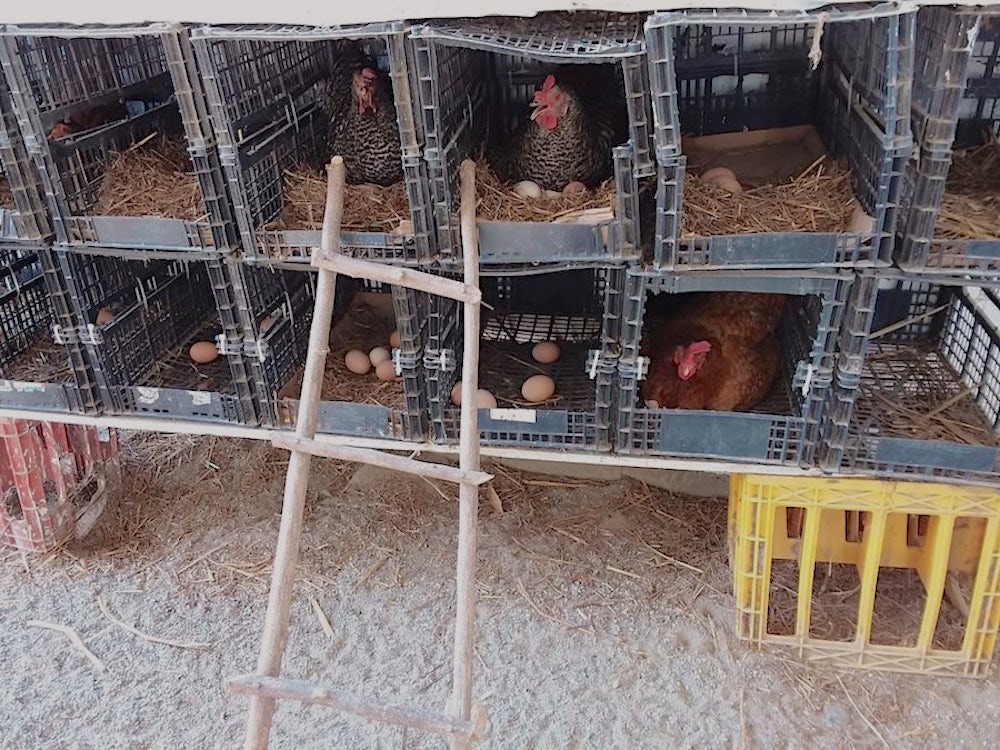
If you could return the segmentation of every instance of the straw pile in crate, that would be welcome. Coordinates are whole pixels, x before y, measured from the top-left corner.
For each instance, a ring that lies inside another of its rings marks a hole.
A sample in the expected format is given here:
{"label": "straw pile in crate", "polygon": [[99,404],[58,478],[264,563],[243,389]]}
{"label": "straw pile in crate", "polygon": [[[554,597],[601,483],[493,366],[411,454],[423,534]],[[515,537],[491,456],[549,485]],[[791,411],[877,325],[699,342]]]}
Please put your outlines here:
{"label": "straw pile in crate", "polygon": [[66,348],[54,343],[51,339],[43,338],[29,347],[4,366],[5,377],[27,382],[51,383],[67,380],[73,376]]}
{"label": "straw pile in crate", "polygon": [[96,215],[115,216],[148,216],[192,221],[203,220],[206,216],[197,179],[193,172],[184,139],[164,138],[154,134],[125,150],[115,155],[105,169],[95,209]]}
{"label": "straw pile in crate", "polygon": [[687,173],[684,184],[682,237],[687,238],[733,234],[796,232],[822,233],[846,231],[856,205],[849,170],[824,155],[796,177],[785,183],[746,188],[738,195],[702,181],[698,176]]}
{"label": "straw pile in crate", "polygon": [[518,222],[551,222],[564,220],[572,215],[587,212],[605,211],[607,220],[613,216],[615,197],[614,179],[608,179],[595,190],[572,195],[561,195],[536,199],[525,198],[514,193],[511,187],[502,183],[485,160],[481,158],[476,161],[477,215],[480,220]]}
{"label": "straw pile in crate", "polygon": [[[327,358],[320,398],[324,401],[377,405],[392,410],[402,409],[405,404],[402,381],[379,381],[373,371],[365,375],[357,375],[346,368],[345,355],[352,350],[360,350],[366,353],[379,346],[389,348],[389,338],[394,326],[393,320],[370,305],[355,302],[333,329],[330,336],[330,351]],[[283,395],[298,398],[300,393],[302,378],[301,371],[283,390]]]}
{"label": "straw pile in crate", "polygon": [[[348,185],[345,192],[342,229],[350,231],[396,232],[402,223],[410,221],[410,212],[405,183],[401,182],[388,187],[369,185]],[[284,206],[278,221],[268,228],[276,230],[321,230],[326,199],[327,182],[324,174],[310,166],[304,165],[284,171]]]}
{"label": "straw pile in crate", "polygon": [[981,239],[1000,238],[1000,142],[995,141],[979,147],[957,152],[954,155],[936,227],[936,236],[941,239]]}

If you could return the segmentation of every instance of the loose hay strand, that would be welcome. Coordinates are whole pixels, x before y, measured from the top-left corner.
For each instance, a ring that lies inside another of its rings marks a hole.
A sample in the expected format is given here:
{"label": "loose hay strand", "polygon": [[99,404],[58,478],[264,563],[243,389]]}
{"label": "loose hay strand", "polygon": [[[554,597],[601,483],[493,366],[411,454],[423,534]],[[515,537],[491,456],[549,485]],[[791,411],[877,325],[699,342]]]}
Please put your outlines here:
{"label": "loose hay strand", "polygon": [[85,645],[76,630],[71,627],[45,621],[37,620],[27,620],[24,624],[28,627],[37,627],[62,633],[69,638],[74,647],[82,653],[91,663],[96,670],[103,672],[106,668],[102,661]]}
{"label": "loose hay strand", "polygon": [[202,650],[211,648],[213,644],[201,642],[184,642],[161,638],[147,634],[128,624],[114,616],[109,610],[105,599],[103,595],[99,595],[97,599],[98,606],[101,612],[107,619],[120,628],[148,642],[184,649],[189,649]]}

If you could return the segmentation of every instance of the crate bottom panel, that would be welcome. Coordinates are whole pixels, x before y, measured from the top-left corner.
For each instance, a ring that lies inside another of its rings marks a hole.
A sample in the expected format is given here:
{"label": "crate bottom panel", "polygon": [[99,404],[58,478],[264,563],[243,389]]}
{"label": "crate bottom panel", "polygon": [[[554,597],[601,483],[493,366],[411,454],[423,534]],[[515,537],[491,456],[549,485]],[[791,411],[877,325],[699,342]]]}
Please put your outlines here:
{"label": "crate bottom panel", "polygon": [[215,248],[210,225],[177,219],[153,217],[115,216],[76,216],[65,219],[63,223],[67,233],[66,245],[70,247],[79,246],[123,250],[141,254],[143,250],[155,251],[199,252],[217,256],[229,252],[224,249]]}
{"label": "crate bottom panel", "polygon": [[[985,404],[995,414],[992,420],[943,352],[896,344],[870,347],[854,403],[851,427],[843,460],[845,468],[885,475],[961,476],[1000,479],[1000,437],[996,433],[996,404]],[[919,416],[934,412],[929,420]]]}
{"label": "crate bottom panel", "polygon": [[773,464],[796,463],[802,451],[807,431],[806,419],[794,416],[780,416],[769,413],[710,412],[673,409],[636,409],[623,413],[630,420],[629,443],[624,452],[670,457],[703,458]]}
{"label": "crate bottom panel", "polygon": [[[111,409],[120,413],[154,413],[161,416],[253,423],[257,418],[238,405],[241,398],[234,380],[230,358],[241,355],[221,355],[214,361],[206,364],[194,363],[188,353],[194,344],[201,342],[213,342],[223,329],[214,314],[210,319],[201,321],[193,331],[181,336],[181,343],[160,353],[152,364],[149,372],[136,384],[108,382],[112,400]],[[88,349],[96,366],[104,372],[106,378],[114,378],[100,344],[89,344]]]}
{"label": "crate bottom panel", "polygon": [[[596,450],[598,445],[599,411],[609,412],[608,398],[601,394],[602,382],[610,393],[610,381],[603,369],[591,379],[588,369],[589,353],[600,347],[601,320],[527,314],[512,314],[489,319],[484,330],[480,347],[479,387],[492,393],[500,408],[480,410],[480,435],[483,443],[494,445],[546,444],[582,450]],[[458,442],[461,410],[451,404],[451,391],[461,378],[460,368],[449,373],[439,372],[429,376],[433,384],[432,410],[435,438],[445,442]],[[556,395],[542,408],[525,401],[520,389],[525,380],[535,374],[549,375],[556,383]],[[548,365],[535,362],[531,354],[534,344],[546,340],[560,341],[560,359]]]}
{"label": "crate bottom panel", "polygon": [[[347,256],[367,260],[389,262],[395,265],[418,265],[414,234],[345,231],[341,233],[341,253]],[[278,262],[294,264],[309,264],[314,250],[321,245],[321,230],[301,230],[262,230],[257,233],[256,253],[247,256],[247,260],[253,263],[268,264]],[[322,206],[318,206],[318,217],[322,220]]]}
{"label": "crate bottom panel", "polygon": [[930,243],[925,256],[919,250],[914,254],[918,257],[925,257],[926,261],[912,263],[900,260],[898,264],[905,271],[918,274],[922,272],[948,274],[960,277],[981,274],[992,276],[1000,276],[1000,239],[984,239],[982,240],[935,240]]}

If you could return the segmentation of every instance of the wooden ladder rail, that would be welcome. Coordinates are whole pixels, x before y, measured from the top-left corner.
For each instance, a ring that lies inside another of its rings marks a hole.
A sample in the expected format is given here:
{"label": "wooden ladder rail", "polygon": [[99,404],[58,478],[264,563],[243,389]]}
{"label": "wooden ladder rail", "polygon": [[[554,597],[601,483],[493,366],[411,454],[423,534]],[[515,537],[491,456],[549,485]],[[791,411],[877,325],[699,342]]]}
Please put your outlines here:
{"label": "wooden ladder rail", "polygon": [[[446,736],[454,750],[469,748],[480,727],[473,719],[472,674],[475,607],[475,585],[479,486],[493,478],[481,471],[476,395],[478,384],[480,304],[474,163],[466,160],[461,167],[461,233],[463,249],[464,281],[460,282],[405,268],[386,266],[339,254],[345,179],[343,158],[335,156],[327,167],[328,186],[320,248],[314,254],[312,265],[317,268],[318,281],[295,434],[274,436],[273,445],[291,451],[261,648],[255,673],[229,679],[230,690],[252,696],[244,744],[245,750],[263,750],[268,744],[277,699],[287,699],[327,706],[368,720],[410,727]],[[456,618],[451,696],[444,713],[406,707],[380,705],[363,697],[279,676],[288,633],[290,609],[311,463],[313,455],[369,464],[459,484],[459,527],[456,572]],[[321,388],[329,346],[337,273],[401,285],[463,302],[464,339],[459,468],[437,465],[369,449],[333,445],[315,440]]]}

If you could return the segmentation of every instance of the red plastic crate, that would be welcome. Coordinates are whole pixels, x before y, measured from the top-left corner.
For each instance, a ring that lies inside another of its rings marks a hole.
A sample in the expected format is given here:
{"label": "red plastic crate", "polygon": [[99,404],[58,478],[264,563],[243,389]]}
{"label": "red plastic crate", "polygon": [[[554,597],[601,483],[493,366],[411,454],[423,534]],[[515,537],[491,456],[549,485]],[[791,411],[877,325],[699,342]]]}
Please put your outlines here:
{"label": "red plastic crate", "polygon": [[72,537],[81,538],[93,527],[119,479],[117,434],[112,430],[18,419],[0,419],[0,544],[27,552],[43,552],[53,549]]}

